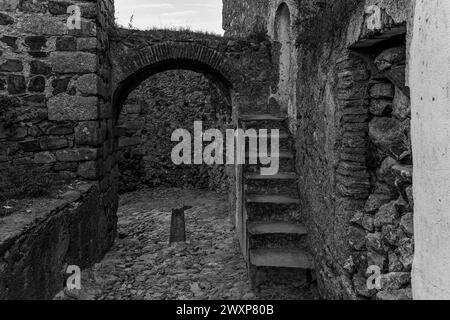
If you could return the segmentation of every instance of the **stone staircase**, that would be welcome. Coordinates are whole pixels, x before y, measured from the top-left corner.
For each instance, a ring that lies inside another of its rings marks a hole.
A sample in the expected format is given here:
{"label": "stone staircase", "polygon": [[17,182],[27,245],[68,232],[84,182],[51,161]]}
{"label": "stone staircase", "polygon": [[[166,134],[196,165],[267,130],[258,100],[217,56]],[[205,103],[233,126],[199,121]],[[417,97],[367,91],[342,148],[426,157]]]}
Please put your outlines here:
{"label": "stone staircase", "polygon": [[243,168],[243,209],[244,249],[252,286],[256,289],[262,282],[289,282],[292,277],[310,280],[310,271],[313,267],[312,259],[307,249],[306,241],[307,231],[300,221],[298,206],[299,202],[297,184],[297,176],[295,170],[295,156],[293,140],[287,128],[287,120],[286,116],[268,115],[242,115],[240,119],[240,127],[244,129],[269,129],[279,129],[280,147],[279,159],[280,163],[280,169],[278,175],[266,176],[260,174],[261,164],[254,165],[246,164]]}

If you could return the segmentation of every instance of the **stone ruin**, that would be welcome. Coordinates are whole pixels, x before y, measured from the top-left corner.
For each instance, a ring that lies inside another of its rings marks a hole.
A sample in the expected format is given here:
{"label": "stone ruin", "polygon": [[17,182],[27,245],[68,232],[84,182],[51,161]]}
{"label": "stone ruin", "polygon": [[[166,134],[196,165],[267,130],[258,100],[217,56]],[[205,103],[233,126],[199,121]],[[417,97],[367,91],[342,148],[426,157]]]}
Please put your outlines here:
{"label": "stone ruin", "polygon": [[[141,143],[143,135],[138,119],[147,107],[129,95],[149,77],[174,70],[194,71],[213,84],[231,128],[271,125],[284,130],[282,172],[270,182],[260,178],[253,169],[240,166],[227,171],[226,184],[230,194],[230,210],[253,283],[263,274],[270,278],[278,267],[294,269],[294,273],[311,272],[324,298],[343,299],[412,299],[412,290],[417,297],[446,296],[447,287],[436,293],[430,288],[440,280],[422,264],[428,257],[436,257],[436,251],[426,252],[421,244],[428,230],[422,223],[426,193],[421,163],[416,168],[416,156],[424,160],[419,146],[426,147],[431,138],[424,140],[410,127],[421,110],[416,101],[428,95],[417,77],[421,56],[413,36],[431,27],[416,30],[414,24],[423,15],[444,19],[432,5],[405,0],[362,1],[224,0],[224,37],[192,32],[163,30],[141,31],[116,28],[114,21],[114,4],[112,0],[70,1],[81,8],[81,29],[66,28],[68,2],[46,0],[38,1],[0,1],[0,159],[2,206],[9,209],[7,199],[15,194],[34,209],[0,213],[0,299],[50,298],[62,287],[66,265],[89,266],[102,258],[114,241],[116,234],[119,182],[134,178],[132,171],[126,172],[124,154]],[[381,289],[368,289],[369,268],[375,266],[380,270]],[[414,194],[413,178],[416,174],[421,185]],[[411,272],[418,285],[411,286]],[[435,97],[428,103],[443,103]],[[413,227],[419,226],[419,241]],[[433,210],[442,212],[438,203]],[[39,198],[27,197],[34,192]],[[415,279],[413,261],[417,266]]]}

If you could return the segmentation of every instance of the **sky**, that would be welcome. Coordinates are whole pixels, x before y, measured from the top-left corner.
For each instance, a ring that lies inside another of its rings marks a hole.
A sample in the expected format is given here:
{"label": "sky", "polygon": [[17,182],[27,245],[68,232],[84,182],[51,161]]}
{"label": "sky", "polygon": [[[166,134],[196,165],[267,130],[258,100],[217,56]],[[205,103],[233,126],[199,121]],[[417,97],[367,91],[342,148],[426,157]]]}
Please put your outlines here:
{"label": "sky", "polygon": [[168,27],[188,27],[195,31],[206,31],[223,34],[222,25],[222,0],[115,0],[115,6],[117,22],[122,26],[127,27],[133,14],[134,16],[132,23],[133,27],[139,29],[145,29],[153,27],[163,28]]}

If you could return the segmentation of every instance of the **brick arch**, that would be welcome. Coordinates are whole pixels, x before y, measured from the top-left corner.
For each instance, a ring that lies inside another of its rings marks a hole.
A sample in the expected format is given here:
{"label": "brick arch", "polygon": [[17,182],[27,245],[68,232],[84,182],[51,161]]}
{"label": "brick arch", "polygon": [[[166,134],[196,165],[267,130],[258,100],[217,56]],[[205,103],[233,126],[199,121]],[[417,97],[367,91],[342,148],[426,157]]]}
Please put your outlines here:
{"label": "brick arch", "polygon": [[231,91],[238,80],[238,73],[233,70],[226,57],[217,51],[206,46],[187,42],[167,42],[147,47],[146,47],[130,57],[122,57],[121,68],[119,79],[115,78],[115,88],[113,94],[113,112],[116,120],[120,112],[121,107],[130,92],[134,90],[137,86],[149,77],[158,73],[169,70],[189,70],[204,74],[210,80],[214,83],[225,93],[227,97],[231,97]]}

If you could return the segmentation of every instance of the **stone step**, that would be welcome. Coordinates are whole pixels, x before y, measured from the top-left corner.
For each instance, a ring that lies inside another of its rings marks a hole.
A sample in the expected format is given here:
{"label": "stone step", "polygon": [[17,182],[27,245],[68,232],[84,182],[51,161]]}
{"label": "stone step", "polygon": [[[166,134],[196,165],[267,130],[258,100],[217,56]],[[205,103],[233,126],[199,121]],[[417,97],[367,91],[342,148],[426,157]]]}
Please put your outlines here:
{"label": "stone step", "polygon": [[280,234],[307,235],[307,231],[305,227],[300,224],[296,224],[285,222],[249,222],[248,226],[248,230],[249,234],[254,235]]}
{"label": "stone step", "polygon": [[297,176],[295,172],[288,172],[284,173],[279,173],[275,175],[263,175],[256,173],[252,173],[246,174],[245,178],[249,180],[296,180]]}
{"label": "stone step", "polygon": [[[285,151],[281,151],[281,152],[274,154],[270,154],[268,155],[272,158],[287,159],[294,159],[295,157],[293,153],[291,152]],[[248,159],[251,157],[258,159],[259,159],[259,153],[246,153],[246,159]]]}
{"label": "stone step", "polygon": [[[276,137],[277,135],[279,139],[282,140],[290,138],[290,134],[284,131],[285,130],[280,130],[279,134],[274,136]],[[259,139],[260,135],[259,132],[255,135],[252,134],[248,135],[248,139],[249,138]],[[268,142],[270,142],[271,134],[271,130],[268,130],[267,136]]]}
{"label": "stone step", "polygon": [[298,192],[298,188],[296,180],[282,180],[278,179],[268,180],[248,180],[248,178],[245,182],[245,191],[250,194],[269,195],[280,194],[291,197],[298,197],[299,193]]}
{"label": "stone step", "polygon": [[266,195],[250,194],[246,196],[246,199],[247,203],[252,203],[273,204],[299,204],[300,200],[297,198],[292,197],[283,195]]}
{"label": "stone step", "polygon": [[289,268],[312,269],[313,265],[311,257],[304,250],[292,249],[257,249],[255,250],[250,250],[250,264],[257,267],[272,267]]}
{"label": "stone step", "polygon": [[239,116],[239,120],[247,122],[260,121],[283,121],[287,120],[287,115],[282,115],[264,114],[246,114]]}

